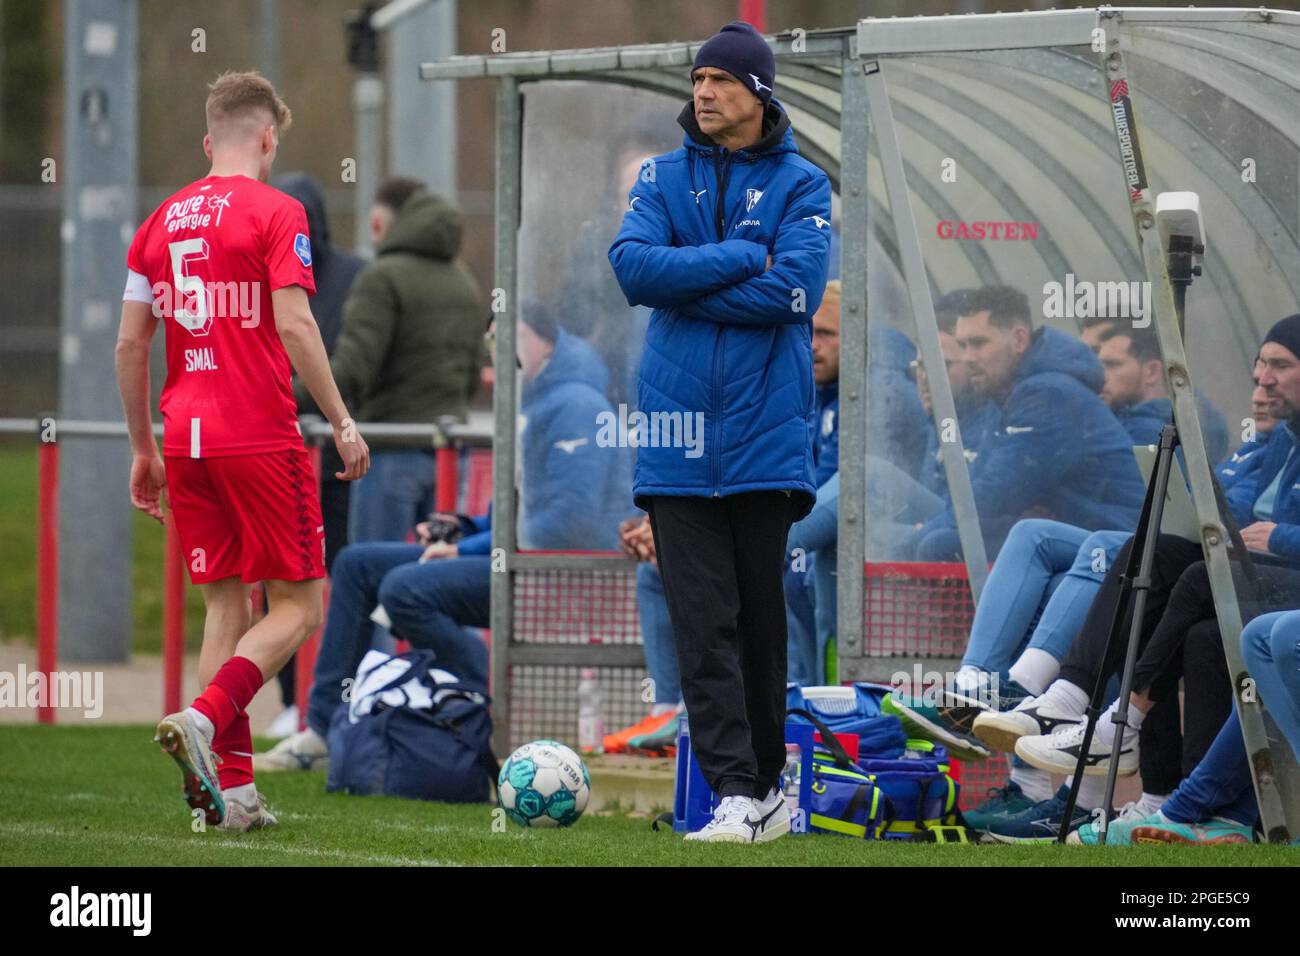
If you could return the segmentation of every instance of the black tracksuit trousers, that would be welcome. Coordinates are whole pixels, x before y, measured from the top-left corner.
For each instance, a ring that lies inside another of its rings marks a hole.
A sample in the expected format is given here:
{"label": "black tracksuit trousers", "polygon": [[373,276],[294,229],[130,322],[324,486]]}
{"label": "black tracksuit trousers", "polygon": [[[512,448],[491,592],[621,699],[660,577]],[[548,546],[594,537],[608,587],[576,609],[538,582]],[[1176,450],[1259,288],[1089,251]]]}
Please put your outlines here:
{"label": "black tracksuit trousers", "polygon": [[797,492],[756,491],[722,497],[654,496],[644,499],[651,525],[677,651],[683,697],[689,719],[692,751],[710,788],[720,797],[739,795],[763,798],[777,785],[786,760],[784,737],[786,700],[787,634],[783,581],[785,548],[789,529],[801,503]]}
{"label": "black tracksuit trousers", "polygon": [[[1119,674],[1123,667],[1132,618],[1132,597],[1121,621],[1118,638],[1107,651],[1106,642],[1112,615],[1120,594],[1120,577],[1126,568],[1133,542],[1131,538],[1117,555],[1062,666],[1059,678],[1071,682],[1091,695],[1098,673]],[[1140,736],[1139,759],[1144,791],[1156,794],[1169,794],[1182,778],[1182,742],[1178,702],[1175,696],[1158,704],[1144,722]],[[1175,536],[1159,535],[1140,639],[1140,647],[1144,650],[1165,613],[1182,573],[1203,556],[1200,544]]]}

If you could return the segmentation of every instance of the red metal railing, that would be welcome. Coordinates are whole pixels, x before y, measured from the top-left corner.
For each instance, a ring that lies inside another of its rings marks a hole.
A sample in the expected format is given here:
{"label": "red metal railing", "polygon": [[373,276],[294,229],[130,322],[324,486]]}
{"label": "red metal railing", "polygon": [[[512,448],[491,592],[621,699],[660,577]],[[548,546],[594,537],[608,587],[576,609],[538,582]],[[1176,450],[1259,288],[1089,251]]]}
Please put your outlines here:
{"label": "red metal railing", "polygon": [[[38,669],[45,675],[47,687],[57,666],[58,539],[59,448],[57,441],[41,441],[38,453],[38,523],[37,556],[37,651]],[[38,722],[48,724],[54,723],[54,712],[47,695],[46,704],[38,708]]]}
{"label": "red metal railing", "polygon": [[[60,449],[52,428],[48,435],[38,429],[51,418],[38,418],[37,484],[38,488],[36,567],[36,621],[37,667],[49,685],[58,667],[59,521]],[[163,573],[163,714],[181,709],[185,645],[185,559],[170,511],[166,515]],[[437,449],[437,510],[456,512],[458,499],[461,442],[471,443],[489,436],[467,430]],[[307,698],[325,617],[320,628],[298,651],[296,669],[296,697],[300,715],[305,718]],[[125,426],[120,423],[96,422],[71,422],[60,426],[61,436],[125,437]],[[364,430],[399,437],[413,437],[424,426],[371,424],[361,426]],[[38,723],[54,724],[56,714],[48,695],[37,711]],[[320,445],[307,445],[318,482],[321,474]],[[469,461],[476,467],[490,461],[490,448],[477,449]],[[17,432],[27,420],[5,418],[3,431]],[[326,578],[324,590],[324,611],[328,614],[329,582]],[[479,468],[470,474],[471,493],[483,482],[474,480]],[[261,603],[259,594],[254,597],[254,608]]]}

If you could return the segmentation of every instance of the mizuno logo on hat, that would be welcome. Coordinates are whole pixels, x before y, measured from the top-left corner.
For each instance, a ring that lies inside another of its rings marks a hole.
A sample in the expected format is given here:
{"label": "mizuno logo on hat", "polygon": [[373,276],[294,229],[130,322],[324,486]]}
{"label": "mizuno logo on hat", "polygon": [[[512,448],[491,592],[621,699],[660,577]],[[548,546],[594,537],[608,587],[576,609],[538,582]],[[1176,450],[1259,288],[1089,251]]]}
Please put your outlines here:
{"label": "mizuno logo on hat", "polygon": [[749,73],[754,85],[754,89],[755,93],[765,90],[772,93],[772,88],[763,84],[755,74]]}

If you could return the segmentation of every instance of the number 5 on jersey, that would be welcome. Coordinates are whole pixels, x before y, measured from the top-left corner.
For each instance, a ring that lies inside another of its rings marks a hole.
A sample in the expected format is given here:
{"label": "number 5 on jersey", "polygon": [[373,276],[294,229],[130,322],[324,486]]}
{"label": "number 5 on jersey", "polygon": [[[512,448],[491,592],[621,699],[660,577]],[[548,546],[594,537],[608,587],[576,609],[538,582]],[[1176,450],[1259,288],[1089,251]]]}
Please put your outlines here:
{"label": "number 5 on jersey", "polygon": [[[176,295],[175,300],[174,317],[179,324],[196,336],[206,336],[211,327],[212,321],[208,292],[201,277],[186,274],[191,263],[208,259],[209,249],[206,239],[196,237],[180,241],[170,242],[168,246]],[[193,301],[193,308],[189,308],[191,297]]]}

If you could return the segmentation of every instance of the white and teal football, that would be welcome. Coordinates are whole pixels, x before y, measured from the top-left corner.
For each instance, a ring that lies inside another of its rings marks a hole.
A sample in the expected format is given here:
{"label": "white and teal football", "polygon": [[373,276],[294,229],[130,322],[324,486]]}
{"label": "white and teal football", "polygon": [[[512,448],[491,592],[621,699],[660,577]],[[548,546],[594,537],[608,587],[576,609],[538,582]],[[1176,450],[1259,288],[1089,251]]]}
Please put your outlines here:
{"label": "white and teal football", "polygon": [[537,828],[570,826],[580,818],[588,802],[590,794],[590,778],[586,765],[573,750],[556,740],[537,740],[522,746],[513,752],[502,767],[498,780],[498,801],[509,817],[521,826]]}

